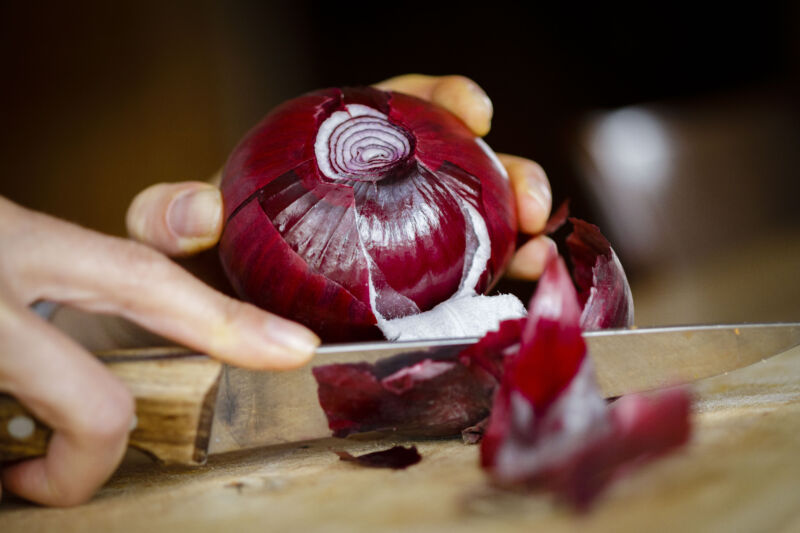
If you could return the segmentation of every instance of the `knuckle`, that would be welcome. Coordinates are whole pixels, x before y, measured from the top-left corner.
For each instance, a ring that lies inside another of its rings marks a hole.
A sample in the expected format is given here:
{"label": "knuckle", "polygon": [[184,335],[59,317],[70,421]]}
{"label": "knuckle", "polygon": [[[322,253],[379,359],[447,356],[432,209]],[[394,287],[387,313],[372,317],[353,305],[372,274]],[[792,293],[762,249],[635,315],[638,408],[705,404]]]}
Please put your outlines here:
{"label": "knuckle", "polygon": [[123,270],[123,278],[135,284],[143,284],[150,283],[153,279],[162,280],[172,275],[176,266],[164,255],[148,246],[137,242],[121,240],[114,254],[119,258],[118,264]]}
{"label": "knuckle", "polygon": [[263,313],[253,306],[224,296],[217,308],[219,313],[214,321],[214,333],[209,339],[208,351],[211,355],[236,364],[240,366],[257,367],[262,364],[260,355],[265,348],[261,343],[254,345],[251,332],[258,331],[265,328]]}
{"label": "knuckle", "polygon": [[222,322],[228,328],[244,324],[252,319],[252,312],[249,305],[231,298],[225,298],[221,303]]}

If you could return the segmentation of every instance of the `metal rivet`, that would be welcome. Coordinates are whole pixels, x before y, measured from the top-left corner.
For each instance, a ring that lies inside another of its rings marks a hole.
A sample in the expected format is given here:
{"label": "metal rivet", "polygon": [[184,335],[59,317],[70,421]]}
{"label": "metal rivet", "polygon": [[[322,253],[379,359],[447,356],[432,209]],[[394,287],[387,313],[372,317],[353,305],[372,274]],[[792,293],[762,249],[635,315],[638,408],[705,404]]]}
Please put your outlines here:
{"label": "metal rivet", "polygon": [[9,420],[7,424],[7,430],[9,435],[16,440],[25,440],[31,437],[35,430],[35,425],[34,421],[31,417],[23,415],[16,415]]}

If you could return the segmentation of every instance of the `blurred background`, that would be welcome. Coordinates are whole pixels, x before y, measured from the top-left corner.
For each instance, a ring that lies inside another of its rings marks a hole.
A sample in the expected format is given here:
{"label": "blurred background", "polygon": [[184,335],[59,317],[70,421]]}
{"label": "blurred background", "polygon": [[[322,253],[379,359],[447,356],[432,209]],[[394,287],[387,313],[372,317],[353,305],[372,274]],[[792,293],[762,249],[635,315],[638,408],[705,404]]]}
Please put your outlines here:
{"label": "blurred background", "polygon": [[191,2],[6,2],[0,8],[2,123],[0,150],[4,167],[0,193],[22,204],[109,233],[123,235],[125,207],[136,192],[155,182],[206,178],[218,170],[240,137],[276,104],[315,88],[372,83],[401,73],[462,74],[475,79],[493,99],[496,115],[487,142],[497,150],[538,160],[550,175],[556,204],[570,198],[573,214],[598,224],[616,248],[632,280],[638,325],[725,321],[800,320],[800,210],[798,206],[800,152],[800,7],[796,1],[749,4],[684,2],[645,3],[624,9],[571,2],[488,2],[476,7],[440,7],[427,3],[196,0]]}

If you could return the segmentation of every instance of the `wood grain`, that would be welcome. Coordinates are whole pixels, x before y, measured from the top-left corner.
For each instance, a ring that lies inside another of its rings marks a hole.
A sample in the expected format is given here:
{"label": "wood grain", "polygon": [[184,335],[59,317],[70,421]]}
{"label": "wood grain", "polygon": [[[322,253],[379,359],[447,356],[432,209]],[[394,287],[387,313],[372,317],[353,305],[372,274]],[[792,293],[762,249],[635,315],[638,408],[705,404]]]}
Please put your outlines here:
{"label": "wood grain", "polygon": [[45,509],[14,499],[0,503],[0,529],[5,533],[105,531],[110,533],[191,531],[197,533],[217,531],[258,532],[268,531],[393,532],[447,531],[470,532],[684,532],[800,532],[800,458],[800,348],[780,356],[697,384],[693,434],[690,444],[680,451],[628,474],[609,488],[588,515],[578,515],[556,504],[545,494],[513,494],[492,490],[478,465],[478,449],[453,440],[414,441],[423,458],[420,463],[400,472],[360,468],[340,461],[332,450],[347,450],[355,455],[410,442],[403,440],[368,441],[323,440],[302,444],[289,444],[211,457],[203,468],[160,465],[133,456],[90,503],[74,509]]}
{"label": "wood grain", "polygon": [[[108,368],[127,385],[136,401],[136,426],[130,434],[129,444],[167,463],[202,464],[206,459],[217,389],[222,367],[221,363],[207,357],[189,353],[182,349],[159,349],[108,352],[101,355]],[[51,431],[36,420],[14,399],[6,395],[0,395],[0,462],[41,455],[45,453]],[[36,421],[34,431],[28,438],[20,439],[11,434],[9,424],[16,418],[18,423],[21,417]]]}

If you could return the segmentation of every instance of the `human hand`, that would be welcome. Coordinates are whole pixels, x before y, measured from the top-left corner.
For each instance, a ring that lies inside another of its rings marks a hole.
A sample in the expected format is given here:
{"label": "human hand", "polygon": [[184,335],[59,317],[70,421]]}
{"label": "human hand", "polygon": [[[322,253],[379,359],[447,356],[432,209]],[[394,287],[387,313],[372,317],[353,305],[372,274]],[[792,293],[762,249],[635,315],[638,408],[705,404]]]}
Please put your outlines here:
{"label": "human hand", "polygon": [[45,456],[0,468],[0,487],[27,499],[46,505],[62,506],[78,504],[88,499],[113,471],[123,455],[135,405],[125,386],[77,343],[33,313],[28,306],[39,299],[59,302],[88,312],[118,314],[158,334],[232,364],[255,369],[284,369],[299,366],[308,360],[319,341],[308,329],[228,297],[200,282],[157,251],[132,241],[110,237],[28,210],[0,197],[0,390],[13,396],[54,431]]}
{"label": "human hand", "polygon": [[[218,188],[219,176],[215,176],[210,183],[196,182],[163,183],[151,186],[140,193],[131,204],[127,217],[127,228],[132,237],[169,255],[186,256],[213,247],[218,241],[222,228],[222,199]],[[461,118],[476,135],[483,136],[490,130],[493,109],[490,99],[476,83],[462,76],[445,76],[439,77],[411,74],[395,77],[374,85],[378,88],[410,94],[443,106]],[[535,236],[544,229],[551,209],[551,192],[547,176],[539,165],[532,161],[517,156],[498,154],[508,173],[516,199],[520,232]],[[509,276],[525,279],[538,279],[555,244],[548,237],[540,235],[533,238],[518,249],[507,270]]]}

